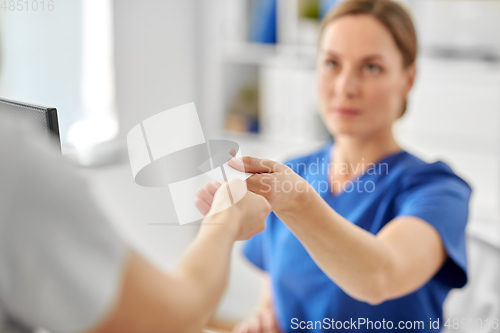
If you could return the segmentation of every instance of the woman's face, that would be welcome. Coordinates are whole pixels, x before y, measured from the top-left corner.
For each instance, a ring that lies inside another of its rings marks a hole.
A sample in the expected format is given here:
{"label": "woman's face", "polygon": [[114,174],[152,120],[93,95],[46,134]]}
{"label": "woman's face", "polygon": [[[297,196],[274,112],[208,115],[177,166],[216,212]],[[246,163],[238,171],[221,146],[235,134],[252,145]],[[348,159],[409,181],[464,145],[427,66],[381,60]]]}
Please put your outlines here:
{"label": "woman's face", "polygon": [[393,37],[387,28],[370,15],[349,15],[340,18],[328,25],[324,31],[321,42],[318,63],[318,77],[321,113],[327,127],[333,135],[346,135],[362,137],[369,137],[385,130],[391,130],[392,124],[401,114],[404,101],[413,83],[415,72],[414,64],[405,69],[403,65],[403,56],[397,47]]}

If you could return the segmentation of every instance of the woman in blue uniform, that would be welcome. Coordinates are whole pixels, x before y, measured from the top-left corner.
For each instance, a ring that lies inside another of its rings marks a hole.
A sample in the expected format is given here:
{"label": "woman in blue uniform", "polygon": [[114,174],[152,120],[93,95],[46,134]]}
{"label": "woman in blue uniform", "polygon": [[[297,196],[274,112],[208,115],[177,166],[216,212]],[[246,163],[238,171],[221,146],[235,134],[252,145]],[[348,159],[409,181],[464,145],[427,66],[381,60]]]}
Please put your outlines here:
{"label": "woman in blue uniform", "polygon": [[466,269],[465,232],[471,188],[443,162],[427,163],[401,148],[393,137],[392,126],[405,110],[407,96],[414,82],[417,41],[412,20],[401,6],[390,0],[346,0],[324,18],[321,30],[318,63],[318,86],[323,120],[335,140],[319,151],[284,164],[247,157],[229,162],[233,167],[257,174],[247,180],[249,190],[262,195],[270,202],[273,212],[268,217],[266,230],[252,238],[244,247],[244,255],[268,276],[269,287],[259,313],[234,330],[238,332],[321,332],[333,330],[362,332],[402,330],[424,332],[438,331],[442,326],[442,305],[450,289],[463,287],[467,280]]}

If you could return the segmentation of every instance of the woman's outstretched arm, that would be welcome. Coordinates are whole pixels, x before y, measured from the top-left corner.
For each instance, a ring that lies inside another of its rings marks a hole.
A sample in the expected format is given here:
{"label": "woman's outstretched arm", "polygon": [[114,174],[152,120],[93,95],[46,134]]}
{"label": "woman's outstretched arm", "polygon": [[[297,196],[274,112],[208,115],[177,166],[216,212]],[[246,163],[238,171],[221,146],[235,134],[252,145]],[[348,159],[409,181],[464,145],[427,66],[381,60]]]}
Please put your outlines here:
{"label": "woman's outstretched arm", "polygon": [[[376,304],[411,293],[431,279],[445,262],[447,255],[439,234],[430,224],[419,218],[411,216],[403,216],[390,221],[376,236],[353,224],[332,209],[308,183],[286,166],[277,162],[248,157],[243,157],[243,165],[234,159],[230,161],[230,165],[238,169],[243,169],[247,172],[258,173],[247,180],[249,190],[262,195],[268,199],[275,214],[285,223],[301,242],[319,267],[340,287],[353,298],[372,304]],[[286,182],[286,186],[280,186]]]}

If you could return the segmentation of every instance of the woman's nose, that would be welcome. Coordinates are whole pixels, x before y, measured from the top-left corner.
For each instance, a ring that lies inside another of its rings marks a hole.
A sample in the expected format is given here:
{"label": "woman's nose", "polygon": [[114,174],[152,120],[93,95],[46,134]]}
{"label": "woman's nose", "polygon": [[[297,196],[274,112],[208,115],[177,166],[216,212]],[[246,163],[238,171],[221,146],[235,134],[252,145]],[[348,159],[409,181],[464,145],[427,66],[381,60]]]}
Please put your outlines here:
{"label": "woman's nose", "polygon": [[349,98],[355,97],[359,90],[359,79],[354,71],[345,69],[338,77],[335,88],[337,95]]}

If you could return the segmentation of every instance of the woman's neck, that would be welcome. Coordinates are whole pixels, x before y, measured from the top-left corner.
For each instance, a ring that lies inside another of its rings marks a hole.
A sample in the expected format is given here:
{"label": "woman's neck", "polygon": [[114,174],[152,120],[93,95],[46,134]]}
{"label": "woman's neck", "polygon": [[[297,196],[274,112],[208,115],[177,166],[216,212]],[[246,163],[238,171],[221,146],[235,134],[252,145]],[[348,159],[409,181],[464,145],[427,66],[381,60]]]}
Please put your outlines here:
{"label": "woman's neck", "polygon": [[[335,149],[333,149],[331,159],[332,165],[330,171],[331,175],[340,178],[350,179],[360,175],[364,169],[365,171],[369,163],[376,163],[385,157],[403,150],[397,143],[394,138],[391,131],[385,131],[385,132],[365,138],[361,138],[352,136],[344,136],[340,135],[335,137]],[[346,168],[348,171],[346,174]]]}

